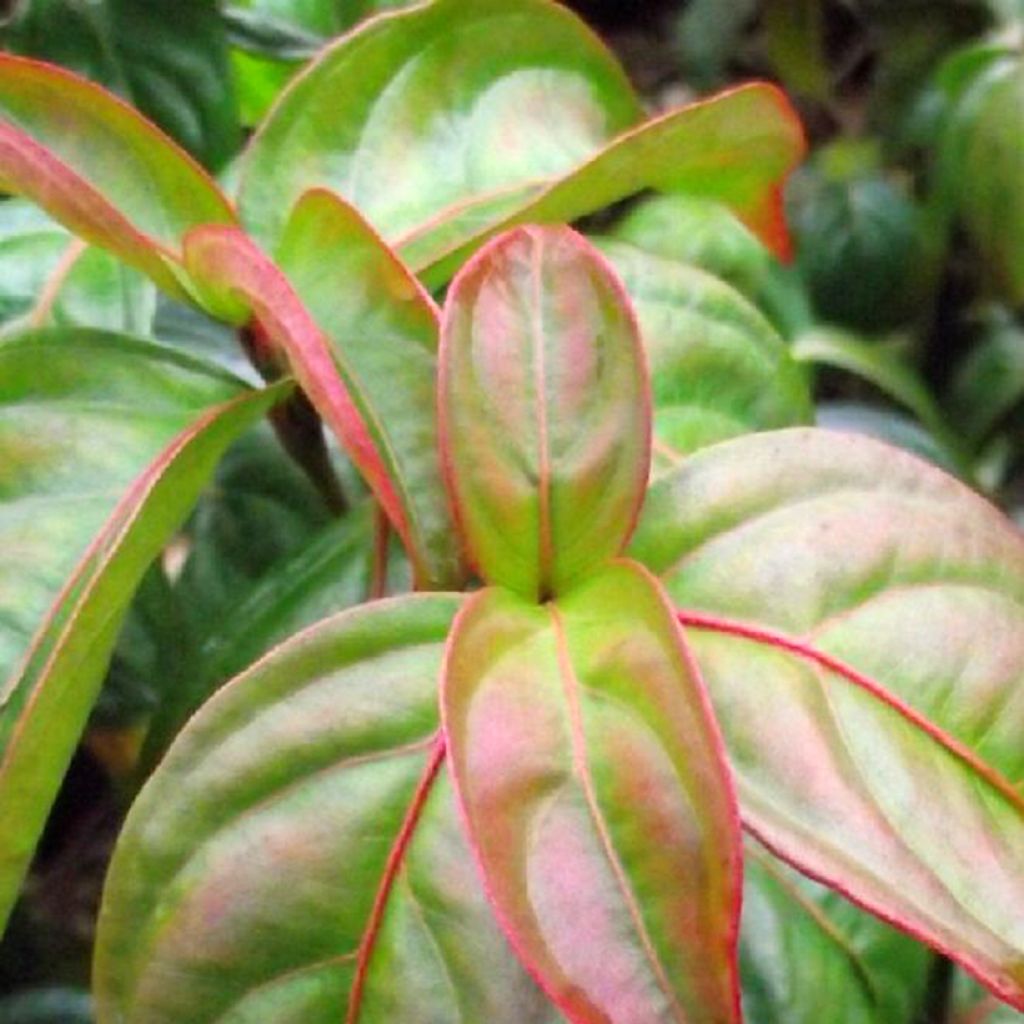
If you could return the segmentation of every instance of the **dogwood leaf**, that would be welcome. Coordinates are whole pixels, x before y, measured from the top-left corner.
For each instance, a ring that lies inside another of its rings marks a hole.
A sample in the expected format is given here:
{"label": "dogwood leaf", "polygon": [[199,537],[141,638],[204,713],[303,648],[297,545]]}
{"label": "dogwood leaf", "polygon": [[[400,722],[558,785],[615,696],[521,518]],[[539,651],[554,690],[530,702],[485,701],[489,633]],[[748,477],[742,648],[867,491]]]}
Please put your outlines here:
{"label": "dogwood leaf", "polygon": [[442,685],[442,707],[455,787],[492,902],[519,956],[573,1024],[615,1022],[731,1022],[740,1020],[735,950],[740,894],[740,844],[728,773],[701,683],[659,584],[638,566],[623,561],[610,564],[570,592],[545,605],[531,604],[503,588],[489,588],[472,597],[458,617],[449,643]]}
{"label": "dogwood leaf", "polygon": [[753,431],[810,423],[813,413],[807,375],[791,357],[785,343],[764,317],[748,300],[720,279],[697,268],[654,255],[624,243],[605,241],[599,245],[623,280],[638,319],[651,374],[655,438],[654,455],[659,469],[673,464],[684,455],[708,444]]}
{"label": "dogwood leaf", "polygon": [[[125,342],[82,339],[81,347],[45,335],[0,344],[4,401],[0,441],[4,450],[5,543],[4,642],[5,683],[0,691],[0,919],[5,921],[51,804],[98,691],[124,613],[145,570],[180,525],[226,446],[287,392],[287,384],[263,393],[240,394],[218,405],[211,400],[233,390],[216,373],[204,375],[179,358],[134,351]],[[39,373],[39,357],[46,352],[46,373]]]}
{"label": "dogwood leaf", "polygon": [[618,553],[631,532],[647,480],[650,438],[648,385],[638,332],[622,287],[602,258],[569,228],[526,228],[507,234],[483,250],[452,284],[445,308],[438,387],[442,456],[458,522],[470,560],[486,579],[531,597],[556,593],[576,577]]}
{"label": "dogwood leaf", "polygon": [[1024,1008],[1024,933],[1018,909],[1024,901],[1024,747],[1024,539],[1014,526],[969,489],[912,456],[859,436],[795,430],[753,436],[705,449],[653,487],[632,551],[662,576],[683,620],[712,695],[737,777],[746,827],[785,859],[959,961],[1003,999]]}
{"label": "dogwood leaf", "polygon": [[235,219],[229,204],[199,165],[133,109],[103,89],[60,68],[19,57],[0,55],[0,189],[27,196],[80,237],[108,249],[178,297],[187,297],[188,289],[181,283],[179,263],[182,238],[190,227],[205,223],[231,223]]}
{"label": "dogwood leaf", "polygon": [[393,599],[346,612],[297,636],[219,692],[187,726],[135,804],[115,852],[101,911],[95,966],[95,993],[100,1024],[168,1024],[185,1020],[383,1023],[398,1020],[477,1020],[503,1024],[555,1024],[557,1016],[513,957],[491,915],[455,814],[438,724],[437,681],[445,636],[461,599],[452,595],[419,595]]}
{"label": "dogwood leaf", "polygon": [[281,244],[281,271],[238,229],[215,227],[195,229],[186,240],[186,263],[206,302],[227,318],[257,321],[288,364],[322,418],[332,428],[379,501],[408,550],[420,584],[437,586],[456,580],[460,572],[455,539],[446,504],[437,449],[435,387],[438,314],[432,301],[412,276],[351,208],[324,191],[311,191],[296,207]]}

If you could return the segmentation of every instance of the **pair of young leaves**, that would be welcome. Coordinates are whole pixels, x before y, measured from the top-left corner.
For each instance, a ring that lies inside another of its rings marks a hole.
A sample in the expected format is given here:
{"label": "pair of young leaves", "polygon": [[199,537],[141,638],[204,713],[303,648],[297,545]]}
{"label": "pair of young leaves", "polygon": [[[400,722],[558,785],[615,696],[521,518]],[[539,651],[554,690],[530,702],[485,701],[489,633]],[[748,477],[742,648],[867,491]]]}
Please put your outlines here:
{"label": "pair of young leaves", "polygon": [[[993,511],[946,478],[869,442],[797,432],[736,441],[697,456],[653,487],[631,552],[663,578],[687,625],[727,743],[746,825],[786,857],[956,956],[1005,997],[1020,1003],[1020,862],[1020,766],[1021,540]],[[239,323],[254,313],[361,468],[408,546],[422,582],[458,577],[433,439],[433,350],[437,317],[427,296],[355,213],[328,192],[302,190],[321,184],[327,87],[346,67],[377,68],[359,106],[359,146],[325,166],[362,168],[344,181],[416,268],[438,283],[467,249],[511,220],[573,217],[645,184],[723,194],[754,223],[770,231],[779,176],[799,148],[777,96],[757,87],[672,115],[613,141],[588,162],[558,161],[565,123],[542,151],[543,180],[493,180],[502,169],[480,142],[484,189],[424,220],[422,161],[415,160],[396,207],[376,186],[382,122],[409,131],[390,87],[398,79],[417,121],[433,78],[415,40],[438,44],[453,26],[473,41],[468,79],[499,127],[520,109],[538,114],[511,142],[540,132],[549,107],[518,100],[550,80],[489,61],[485,42],[513,22],[525,48],[558,79],[577,60],[608,101],[620,73],[551,4],[440,1],[379,21],[341,43],[293,87],[254,144],[241,206],[247,225],[274,253],[286,276],[234,227],[234,212],[192,166],[122,107],[62,73],[5,60],[4,180],[36,197],[65,222],[144,268],[165,287]],[[353,614],[298,640],[211,704],[188,730],[134,811],[111,878],[96,972],[101,1004],[114,1019],[334,1019],[340,1001],[367,1020],[433,1017],[529,1018],[549,1012],[507,954],[470,867],[443,852],[465,851],[441,763],[435,693],[441,646],[458,601],[419,596]],[[676,927],[679,886],[638,885],[635,916],[612,863],[565,847],[573,884],[538,890],[550,873],[527,875],[542,912],[518,902],[523,888],[494,895],[525,958],[572,1014],[610,997],[604,983],[627,978],[614,992],[650,1001],[641,1012],[676,1014],[668,990],[689,986],[660,927]],[[598,621],[610,643],[616,635],[598,573],[583,590],[586,563],[611,556],[623,538],[615,529],[598,550],[571,552],[581,523],[558,521],[558,506],[518,510],[528,539],[546,522],[560,542],[508,560],[495,578],[531,595],[559,594],[563,629],[517,600],[490,615],[539,640],[531,663],[561,681],[559,652],[604,649],[578,640]],[[37,814],[52,724],[69,750],[88,698],[70,685],[69,665],[103,662],[103,643],[70,643],[45,640],[4,702],[20,714],[0,775],[19,800],[5,802],[5,835]],[[618,675],[576,665],[589,687],[575,714],[568,689],[544,691],[550,730],[526,737],[563,757],[537,776],[544,782],[567,775],[588,808],[653,765],[662,735],[638,752],[625,723],[666,719],[648,705],[606,734],[603,714]],[[104,573],[148,527],[171,530],[204,474],[192,467],[184,490],[164,471],[189,453],[210,466],[228,437],[273,399],[272,393],[197,423],[139,483],[126,525],[114,524],[94,553]],[[567,921],[559,893],[596,897],[589,927],[599,934],[610,899],[628,925],[625,955],[594,980],[570,936],[547,934]],[[517,476],[502,471],[460,505],[499,523],[482,528],[464,513],[464,531],[487,573],[487,538],[514,541],[494,491]],[[87,564],[68,593],[71,633],[92,615],[111,633],[111,604]],[[651,590],[619,565],[615,584],[635,605],[630,637],[666,636]],[[578,469],[591,512],[622,525],[624,484]],[[580,840],[571,802],[550,802],[552,839]],[[636,836],[625,813],[604,831],[625,866]],[[639,770],[620,781],[603,743],[628,743]],[[577,767],[581,735],[599,754],[590,800]],[[732,983],[707,997],[710,1019],[731,1019]],[[606,101],[605,127],[628,128],[631,104]],[[354,321],[381,344],[340,346]],[[439,138],[426,130],[417,153],[438,153]],[[728,791],[720,785],[701,793],[701,810]],[[731,958],[721,955],[709,977],[729,976]],[[522,582],[523,564],[537,566],[536,586]],[[322,256],[344,250],[344,273]],[[600,121],[585,102],[578,125]],[[484,679],[478,689],[484,709],[493,691]],[[589,863],[593,886],[576,885]]]}

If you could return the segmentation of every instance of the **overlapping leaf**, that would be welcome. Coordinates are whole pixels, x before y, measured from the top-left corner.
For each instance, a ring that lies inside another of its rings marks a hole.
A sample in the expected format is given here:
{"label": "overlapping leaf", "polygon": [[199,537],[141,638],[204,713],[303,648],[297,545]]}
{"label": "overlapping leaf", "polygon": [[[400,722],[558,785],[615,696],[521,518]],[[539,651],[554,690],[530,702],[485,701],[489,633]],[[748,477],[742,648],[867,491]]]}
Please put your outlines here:
{"label": "overlapping leaf", "polygon": [[[7,399],[4,479],[6,545],[5,642],[6,680],[0,695],[0,915],[5,920],[51,803],[98,690],[123,616],[143,573],[184,518],[226,446],[288,391],[286,386],[215,405],[210,399],[232,389],[216,374],[205,375],[176,358],[134,352],[122,342],[97,342],[54,352],[54,339],[45,335],[0,345],[6,372],[0,376]],[[36,360],[49,346],[50,373],[37,384]],[[108,390],[121,373],[119,393]],[[26,420],[34,420],[37,431],[28,430]],[[83,359],[83,348],[98,358]],[[202,396],[206,412],[195,409]],[[83,553],[84,539],[95,534]]]}
{"label": "overlapping leaf", "polygon": [[819,431],[787,431],[745,438],[707,449],[652,489],[633,551],[662,575],[687,627],[725,732],[747,826],[782,856],[956,958],[1006,1000],[1024,1007],[1024,934],[1018,909],[1024,901],[1024,750],[1019,741],[1024,721],[1024,539],[1011,523],[955,480],[893,449],[862,438]]}
{"label": "overlapping leaf", "polygon": [[767,853],[755,840],[745,846],[743,918],[740,953],[745,1018],[752,1024],[886,1024],[913,1020],[923,1001],[930,960],[928,949],[850,904],[839,895],[803,878]]}
{"label": "overlapping leaf", "polygon": [[501,1024],[552,1024],[559,1018],[516,962],[492,918],[454,812],[438,729],[436,691],[443,641],[460,600],[454,596],[431,595],[396,599],[343,614],[300,635],[220,692],[186,728],[134,807],[114,857],[101,915],[95,973],[98,1021],[131,1024],[192,1021],[382,1024],[402,1020],[478,1020]]}
{"label": "overlapping leaf", "polygon": [[155,308],[155,289],[149,281],[102,249],[86,246],[32,205],[13,198],[0,204],[0,321],[5,332],[54,324],[93,327],[141,335],[149,334]]}
{"label": "overlapping leaf", "polygon": [[603,242],[601,248],[621,276],[638,317],[651,374],[656,466],[671,466],[684,455],[706,445],[751,431],[810,423],[813,418],[808,381],[773,328],[758,310],[725,282],[697,268],[651,254],[624,243]]}
{"label": "overlapping leaf", "polygon": [[286,360],[320,415],[332,427],[404,541],[421,585],[436,585],[457,581],[460,570],[440,473],[434,393],[438,316],[432,300],[355,212],[329,193],[314,189],[297,204],[280,245],[281,272],[252,242],[234,228],[197,228],[186,240],[186,262],[208,303],[239,323],[252,317],[262,326]]}
{"label": "overlapping leaf", "polygon": [[571,230],[531,228],[507,234],[480,253],[453,284],[446,306],[438,387],[443,457],[458,522],[472,562],[485,578],[533,598],[557,592],[571,580],[619,552],[631,532],[647,478],[650,436],[646,372],[638,332],[619,282],[592,248]]}
{"label": "overlapping leaf", "polygon": [[501,921],[520,955],[554,1001],[574,1024],[736,1022],[740,1016],[734,951],[739,907],[739,836],[729,779],[703,690],[659,585],[635,564],[616,561],[553,603],[536,606],[503,589],[490,588],[471,599],[455,623],[446,658],[441,701],[455,784],[475,853]]}
{"label": "overlapping leaf", "polygon": [[518,223],[570,220],[647,188],[694,191],[721,197],[776,244],[785,244],[776,188],[803,151],[799,128],[782,96],[760,85],[674,112],[637,129],[641,109],[622,72],[585,26],[564,8],[537,0],[439,0],[369,22],[330,48],[290,86],[249,148],[240,195],[242,217],[258,239],[273,245],[283,229],[287,206],[312,186],[326,186],[351,201],[431,284],[443,282],[489,234]]}
{"label": "overlapping leaf", "polygon": [[622,71],[593,35],[567,10],[540,0],[437,0],[406,12],[371,20],[330,48],[291,85],[257,135],[248,153],[240,196],[242,219],[261,241],[273,243],[280,237],[289,207],[311,186],[329,186],[362,211],[389,242],[467,204],[508,206],[510,194],[529,193],[537,180],[565,173],[639,118],[640,108]]}
{"label": "overlapping leaf", "polygon": [[22,194],[39,204],[76,234],[111,251],[146,274],[171,293],[183,297],[187,295],[178,266],[182,238],[189,228],[202,223],[231,223],[235,216],[216,186],[189,157],[134,110],[104,90],[62,69],[6,54],[0,58],[0,189]]}

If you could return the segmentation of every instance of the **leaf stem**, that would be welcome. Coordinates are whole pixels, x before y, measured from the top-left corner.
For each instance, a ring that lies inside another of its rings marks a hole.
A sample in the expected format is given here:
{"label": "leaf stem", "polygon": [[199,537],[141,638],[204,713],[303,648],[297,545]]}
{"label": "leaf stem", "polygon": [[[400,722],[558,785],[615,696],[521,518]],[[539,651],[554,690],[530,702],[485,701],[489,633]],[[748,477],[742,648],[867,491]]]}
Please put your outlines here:
{"label": "leaf stem", "polygon": [[933,957],[928,977],[921,1010],[915,1020],[915,1024],[948,1024],[952,1020],[954,967],[953,962],[944,955],[936,953]]}

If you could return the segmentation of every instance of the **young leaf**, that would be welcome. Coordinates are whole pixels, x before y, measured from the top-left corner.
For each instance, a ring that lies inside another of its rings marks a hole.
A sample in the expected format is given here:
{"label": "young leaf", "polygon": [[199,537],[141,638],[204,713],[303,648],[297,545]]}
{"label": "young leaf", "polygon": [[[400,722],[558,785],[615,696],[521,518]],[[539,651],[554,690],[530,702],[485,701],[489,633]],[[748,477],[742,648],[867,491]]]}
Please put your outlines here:
{"label": "young leaf", "polygon": [[306,194],[294,210],[279,250],[287,277],[237,229],[212,227],[194,230],[186,241],[186,265],[208,303],[239,322],[252,316],[266,330],[321,416],[331,426],[405,543],[420,585],[446,585],[460,576],[456,546],[446,506],[437,453],[434,392],[438,322],[433,301],[354,211],[326,192],[316,191]]}
{"label": "young leaf", "polygon": [[1018,908],[1024,904],[1024,746],[1024,538],[996,510],[947,475],[895,449],[863,438],[811,430],[757,435],[706,449],[652,488],[632,551],[662,576],[680,612],[712,695],[738,780],[746,826],[782,857],[959,961],[1001,997],[1024,1008],[1024,934]]}
{"label": "young leaf", "polygon": [[[98,690],[125,611],[144,572],[185,517],[227,445],[287,393],[289,384],[245,395],[206,411],[175,437],[132,483],[91,543],[47,613],[29,646],[0,691],[0,922],[5,921],[63,775]],[[12,485],[23,491],[38,466],[29,444],[21,451]],[[80,472],[69,460],[64,471]],[[28,549],[13,545],[23,558]],[[46,476],[50,486],[63,481]],[[26,500],[17,504],[27,513]]]}
{"label": "young leaf", "polygon": [[448,219],[460,206],[491,203],[548,178],[566,173],[613,136],[638,121],[641,109],[621,69],[592,33],[570,11],[544,0],[439,0],[370,20],[332,45],[289,86],[247,150],[239,201],[243,220],[259,241],[273,246],[282,233],[288,208],[310,187],[327,186],[358,208],[390,243],[431,221]]}
{"label": "young leaf", "polygon": [[728,284],[695,267],[653,255],[625,243],[605,241],[598,245],[621,276],[637,315],[651,374],[654,421],[654,457],[658,467],[670,466],[697,448],[748,432],[811,423],[814,417],[807,375],[790,356],[786,345],[760,312]]}
{"label": "young leaf", "polygon": [[22,58],[0,54],[0,189],[22,194],[36,202],[76,234],[111,251],[177,297],[188,297],[178,275],[182,237],[189,228],[203,223],[233,223],[233,211],[216,186],[191,159],[134,110],[103,89],[61,69]]}
{"label": "young leaf", "polygon": [[445,307],[438,386],[442,456],[458,522],[473,564],[484,578],[533,598],[560,592],[569,582],[620,551],[633,527],[648,475],[650,435],[648,382],[637,328],[622,286],[599,254],[569,228],[527,228],[508,233],[483,250],[454,281]]}
{"label": "young leaf", "polygon": [[493,920],[455,814],[438,730],[437,681],[444,639],[461,599],[450,594],[396,598],[344,613],[294,638],[219,692],[187,726],[135,804],[117,847],[104,895],[93,974],[100,1024],[179,1024],[182,1020],[283,1021],[324,1024],[466,1019],[498,1024],[554,1024],[556,1016],[513,957]]}
{"label": "young leaf", "polygon": [[442,685],[442,710],[455,788],[491,901],[519,956],[572,1024],[616,1022],[732,1022],[740,1020],[735,950],[740,894],[740,845],[730,780],[703,688],[659,584],[634,563],[613,562],[557,601],[540,607],[498,587],[475,594],[456,620],[447,652]]}

